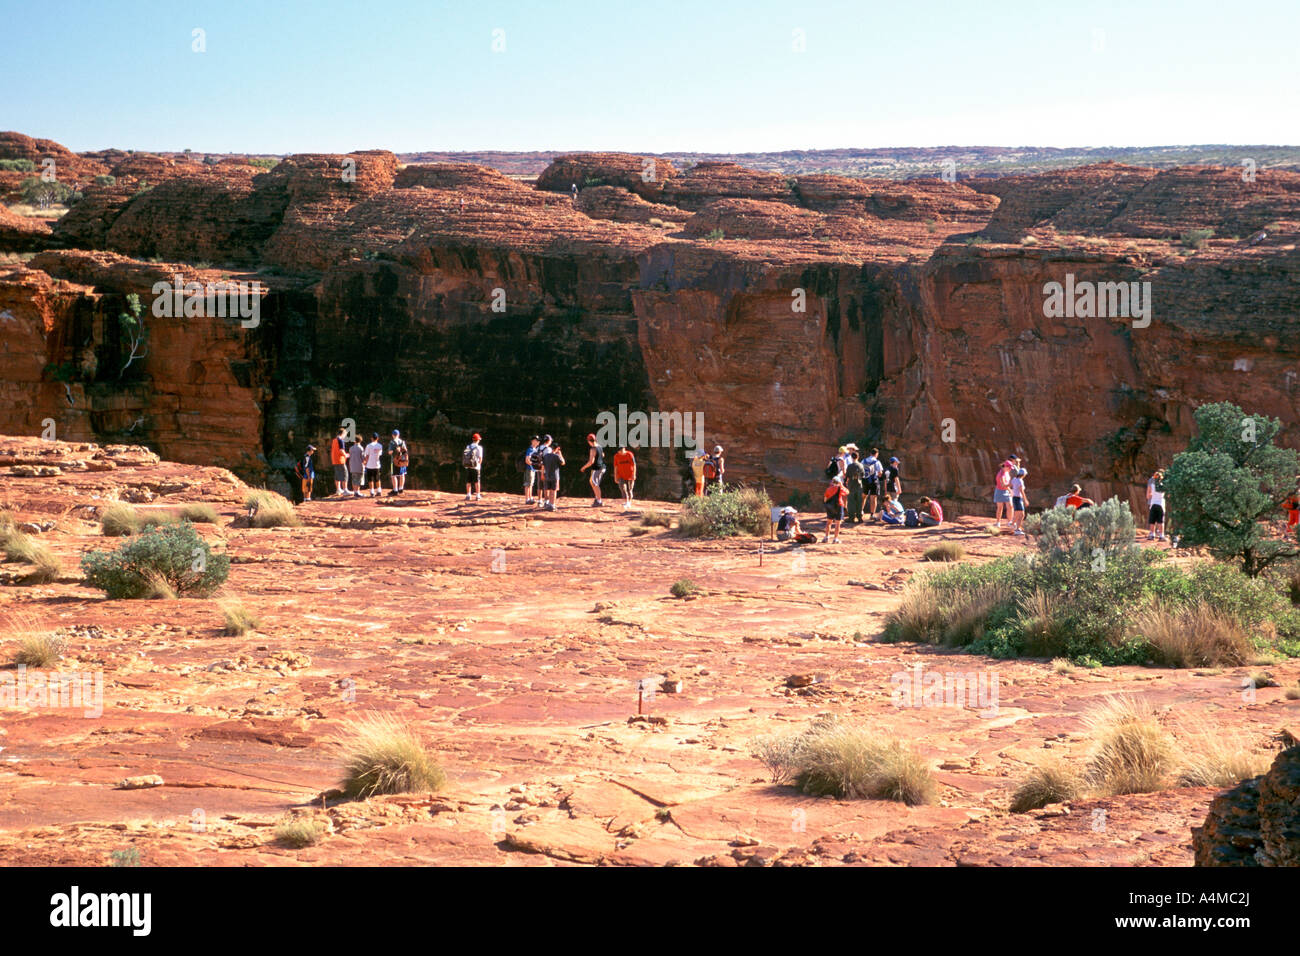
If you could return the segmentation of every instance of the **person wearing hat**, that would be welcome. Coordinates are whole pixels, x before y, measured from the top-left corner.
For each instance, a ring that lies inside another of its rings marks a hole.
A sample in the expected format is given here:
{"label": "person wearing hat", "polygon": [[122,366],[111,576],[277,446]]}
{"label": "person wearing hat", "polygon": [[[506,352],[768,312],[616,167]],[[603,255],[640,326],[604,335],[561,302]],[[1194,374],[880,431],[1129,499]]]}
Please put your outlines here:
{"label": "person wearing hat", "polygon": [[843,473],[846,486],[848,490],[848,512],[846,520],[849,523],[862,523],[865,500],[864,491],[864,467],[859,460],[859,453],[855,446],[850,446],[849,458]]}
{"label": "person wearing hat", "polygon": [[690,465],[694,482],[694,495],[698,497],[704,495],[705,469],[708,456],[703,448],[696,448],[690,459]]}
{"label": "person wearing hat", "polygon": [[387,450],[390,457],[390,470],[392,485],[391,495],[399,495],[404,492],[407,469],[409,465],[409,448],[401,437],[398,429],[393,429]]}
{"label": "person wearing hat", "polygon": [[536,502],[537,508],[546,508],[548,501],[545,482],[545,457],[552,452],[553,438],[549,434],[543,436],[540,445],[533,453],[531,461],[537,474],[538,488]]}
{"label": "person wearing hat", "polygon": [[530,440],[529,446],[525,449],[522,458],[524,482],[525,505],[534,504],[533,489],[538,480],[537,476],[538,470],[534,463],[534,457],[541,444],[541,439],[535,435]]}
{"label": "person wearing hat", "polygon": [[901,480],[900,463],[898,457],[890,457],[882,472],[880,484],[880,490],[882,494],[887,493],[893,495],[896,501],[901,497]]}
{"label": "person wearing hat", "polygon": [[710,487],[723,487],[725,469],[724,452],[722,446],[716,445],[712,454],[705,459],[704,466],[704,492],[707,493]]}
{"label": "person wearing hat", "polygon": [[472,435],[471,443],[463,450],[462,462],[467,490],[465,501],[481,500],[481,473],[484,451],[481,445],[481,435],[477,432]]}
{"label": "person wearing hat", "polygon": [[312,496],[312,489],[315,475],[314,464],[314,454],[317,447],[313,444],[308,444],[303,457],[295,463],[295,474],[299,480],[303,503],[310,501]]}
{"label": "person wearing hat", "polygon": [[830,483],[824,494],[824,502],[827,519],[826,537],[823,543],[839,543],[839,533],[845,514],[848,494],[842,478],[838,475],[831,478]]}
{"label": "person wearing hat", "polygon": [[797,511],[791,506],[786,506],[782,510],[777,527],[777,539],[781,541],[792,541],[798,544],[814,543],[816,539],[815,534],[802,531],[800,527]]}
{"label": "person wearing hat", "polygon": [[366,446],[364,450],[365,466],[365,478],[369,497],[378,497],[382,495],[381,480],[381,468],[383,452],[383,446],[380,442],[378,432],[372,432],[372,439]]}
{"label": "person wearing hat", "polygon": [[605,465],[603,447],[598,443],[595,434],[589,434],[586,439],[589,446],[589,457],[587,463],[580,468],[580,473],[590,469],[589,482],[594,494],[593,507],[602,507],[603,503],[600,485],[606,470]]}

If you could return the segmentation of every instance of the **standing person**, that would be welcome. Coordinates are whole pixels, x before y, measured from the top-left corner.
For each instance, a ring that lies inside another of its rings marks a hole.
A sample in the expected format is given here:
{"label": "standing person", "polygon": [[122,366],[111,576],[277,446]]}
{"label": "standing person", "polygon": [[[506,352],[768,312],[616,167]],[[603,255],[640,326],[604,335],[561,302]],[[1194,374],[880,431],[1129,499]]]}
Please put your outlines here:
{"label": "standing person", "polygon": [[918,515],[921,526],[926,527],[934,527],[941,524],[944,516],[942,508],[938,501],[923,496],[918,503]]}
{"label": "standing person", "polygon": [[625,511],[630,510],[634,499],[634,488],[636,477],[636,461],[634,453],[625,446],[621,446],[613,457],[613,461],[616,483],[623,498]]}
{"label": "standing person", "polygon": [[1157,539],[1161,541],[1165,541],[1166,501],[1166,495],[1163,482],[1164,476],[1163,470],[1157,470],[1148,481],[1146,492],[1146,498],[1149,506],[1148,519],[1148,540]]}
{"label": "standing person", "polygon": [[1296,490],[1285,500],[1284,507],[1287,512],[1287,520],[1286,525],[1288,534],[1293,534],[1300,525],[1300,476],[1296,477]]}
{"label": "standing person", "polygon": [[994,490],[995,522],[995,527],[1001,528],[1004,515],[1010,520],[1012,499],[1011,490],[1011,483],[1013,475],[1013,465],[1009,459],[1005,459],[1001,463],[995,476]]}
{"label": "standing person", "polygon": [[846,520],[850,523],[862,523],[863,519],[864,497],[864,467],[859,460],[859,453],[856,448],[851,451],[849,460],[845,470],[845,481],[848,491],[848,514]]}
{"label": "standing person", "polygon": [[831,480],[829,485],[824,493],[824,502],[827,519],[826,537],[824,543],[839,543],[839,536],[841,524],[844,519],[847,500],[847,490],[841,477],[836,475]]}
{"label": "standing person", "polygon": [[589,446],[589,457],[587,463],[580,468],[581,473],[590,469],[589,483],[593,491],[593,507],[599,507],[603,506],[602,494],[600,485],[606,470],[604,458],[604,448],[598,443],[595,434],[589,434],[586,439]]}
{"label": "standing person", "polygon": [[339,426],[335,437],[331,440],[330,451],[330,457],[335,485],[334,496],[347,496],[347,471],[346,428]]}
{"label": "standing person", "polygon": [[548,500],[545,485],[545,457],[552,451],[552,436],[545,434],[540,445],[532,452],[531,463],[537,475],[538,485],[537,508],[545,508]]}
{"label": "standing person", "polygon": [[367,444],[364,450],[365,478],[369,488],[368,497],[378,497],[382,495],[381,480],[381,467],[383,452],[383,446],[379,440],[379,433],[373,431],[371,442]]}
{"label": "standing person", "polygon": [[539,485],[538,470],[534,465],[533,459],[541,443],[539,436],[533,436],[530,440],[529,446],[525,450],[522,457],[524,480],[525,505],[530,505],[534,503],[533,490],[535,483]]}
{"label": "standing person", "polygon": [[543,470],[544,474],[543,487],[544,500],[543,507],[552,512],[557,509],[556,501],[560,478],[560,468],[566,464],[560,444],[557,444],[547,450],[543,457]]}
{"label": "standing person", "polygon": [[712,486],[723,490],[725,469],[724,452],[723,447],[719,445],[714,448],[712,455],[706,458],[704,466],[705,490],[706,494]]}
{"label": "standing person", "polygon": [[359,438],[353,442],[348,451],[348,468],[350,475],[349,487],[350,493],[353,497],[359,497],[364,486],[364,474],[365,470],[364,457],[364,442]]}
{"label": "standing person", "polygon": [[694,481],[694,494],[698,497],[703,496],[704,492],[705,474],[707,455],[702,448],[697,448],[690,464]]}
{"label": "standing person", "polygon": [[864,474],[864,492],[867,502],[867,511],[870,520],[874,519],[881,490],[880,481],[883,471],[879,458],[879,452],[878,448],[873,448],[863,462]]}
{"label": "standing person", "polygon": [[896,499],[901,498],[901,476],[900,463],[898,457],[891,457],[882,471],[881,484],[881,494],[891,494]]}
{"label": "standing person", "polygon": [[316,448],[315,444],[309,444],[306,448],[304,455],[295,464],[295,475],[299,478],[303,504],[311,501],[313,484],[315,476],[314,459]]}
{"label": "standing person", "polygon": [[406,476],[409,463],[409,448],[401,437],[398,429],[393,429],[388,447],[388,452],[390,456],[390,469],[393,488],[390,494],[399,495],[404,492]]}
{"label": "standing person", "polygon": [[462,455],[462,463],[467,491],[465,501],[481,500],[481,471],[484,451],[481,445],[481,434],[473,433],[471,442],[464,448]]}
{"label": "standing person", "polygon": [[1024,478],[1028,472],[1023,468],[1017,468],[1014,473],[1011,484],[1012,502],[1012,520],[1011,525],[1015,530],[1014,535],[1024,535],[1023,525],[1027,509],[1027,499]]}

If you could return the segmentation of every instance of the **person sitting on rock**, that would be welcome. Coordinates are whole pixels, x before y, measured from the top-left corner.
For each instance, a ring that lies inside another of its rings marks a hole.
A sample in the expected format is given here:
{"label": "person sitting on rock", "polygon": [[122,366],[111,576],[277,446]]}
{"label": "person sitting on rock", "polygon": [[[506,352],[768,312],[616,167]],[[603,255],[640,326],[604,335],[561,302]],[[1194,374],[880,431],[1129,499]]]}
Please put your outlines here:
{"label": "person sitting on rock", "polygon": [[885,493],[879,517],[883,523],[891,525],[903,525],[905,510],[899,500],[891,493]]}
{"label": "person sitting on rock", "polygon": [[814,543],[816,539],[815,534],[803,531],[800,527],[797,511],[791,506],[786,506],[782,511],[777,527],[777,539],[781,541],[791,541],[798,544]]}
{"label": "person sitting on rock", "polygon": [[944,517],[942,507],[937,501],[927,497],[922,497],[918,503],[918,516],[922,527],[934,527],[941,524]]}

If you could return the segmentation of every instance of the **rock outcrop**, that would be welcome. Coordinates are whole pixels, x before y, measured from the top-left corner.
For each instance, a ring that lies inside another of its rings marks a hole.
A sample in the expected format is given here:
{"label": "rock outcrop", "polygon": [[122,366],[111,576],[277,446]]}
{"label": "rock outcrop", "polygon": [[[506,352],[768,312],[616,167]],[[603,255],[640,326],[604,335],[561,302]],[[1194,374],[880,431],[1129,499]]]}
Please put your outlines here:
{"label": "rock outcrop", "polygon": [[1203,825],[1192,830],[1196,866],[1300,867],[1300,747],[1293,746],[1278,755],[1269,771],[1215,797]]}

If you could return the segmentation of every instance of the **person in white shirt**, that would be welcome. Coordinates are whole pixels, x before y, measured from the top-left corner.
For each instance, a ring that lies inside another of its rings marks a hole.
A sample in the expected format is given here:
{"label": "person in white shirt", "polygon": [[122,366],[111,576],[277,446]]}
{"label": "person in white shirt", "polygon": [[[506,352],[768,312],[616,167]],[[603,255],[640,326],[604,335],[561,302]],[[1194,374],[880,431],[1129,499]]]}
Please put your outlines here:
{"label": "person in white shirt", "polygon": [[1017,468],[1014,473],[1011,481],[1012,509],[1012,515],[1011,526],[1015,535],[1024,535],[1023,525],[1027,509],[1027,498],[1024,479],[1027,474],[1026,468]]}
{"label": "person in white shirt", "polygon": [[368,497],[381,497],[381,465],[384,448],[379,439],[379,434],[374,432],[370,443],[366,445],[364,452],[366,483],[369,487]]}
{"label": "person in white shirt", "polygon": [[1166,495],[1163,482],[1164,474],[1163,470],[1157,470],[1150,478],[1147,485],[1146,496],[1149,508],[1148,519],[1148,540],[1165,540],[1166,500]]}

